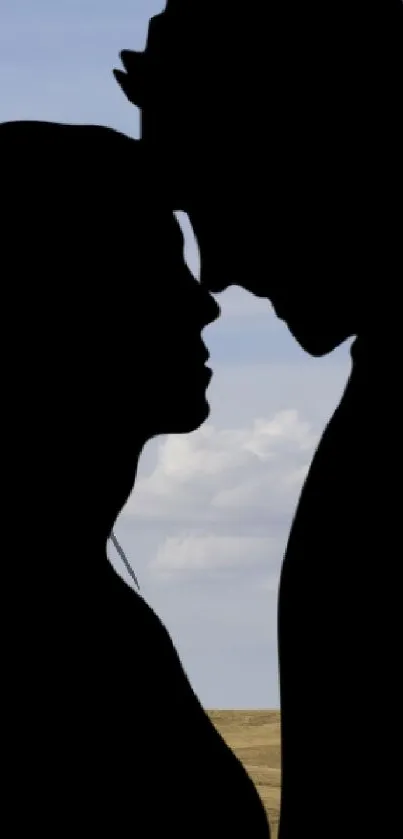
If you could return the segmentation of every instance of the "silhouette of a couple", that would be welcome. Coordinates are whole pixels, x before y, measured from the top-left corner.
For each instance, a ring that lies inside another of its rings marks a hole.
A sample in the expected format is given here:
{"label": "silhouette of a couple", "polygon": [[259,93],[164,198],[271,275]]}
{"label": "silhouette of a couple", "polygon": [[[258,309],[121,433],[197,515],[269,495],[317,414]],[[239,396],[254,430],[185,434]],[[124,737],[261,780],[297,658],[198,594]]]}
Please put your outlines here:
{"label": "silhouette of a couple", "polygon": [[[192,690],[165,627],[144,600],[120,580],[106,560],[106,541],[135,481],[138,459],[146,441],[157,434],[192,432],[208,417],[206,351],[200,333],[220,312],[211,294],[233,283],[270,300],[300,345],[310,354],[322,357],[353,336],[352,370],[341,402],[324,432],[302,492],[282,570],[279,601],[279,650],[282,750],[281,839],[395,835],[401,819],[394,755],[401,742],[400,634],[397,568],[393,558],[398,540],[396,494],[390,488],[390,466],[396,456],[395,418],[387,413],[397,378],[395,287],[402,274],[401,123],[403,7],[399,1],[339,4],[271,4],[267,29],[226,5],[170,0],[164,13],[152,19],[145,53],[121,53],[126,72],[114,73],[130,101],[142,108],[142,138],[139,142],[104,127],[21,122],[0,125],[0,144],[4,169],[2,234],[4,335],[6,359],[4,420],[12,464],[4,467],[5,521],[24,561],[4,568],[6,627],[13,639],[4,654],[6,719],[3,755],[7,766],[6,797],[22,830],[39,825],[43,833],[105,829],[118,837],[131,826],[138,836],[270,836],[258,793],[241,765],[216,732]],[[201,249],[201,285],[194,280],[184,263],[182,238],[173,210],[188,211]],[[236,109],[247,104],[248,116],[242,132],[236,122]],[[16,806],[23,778],[24,808]],[[21,528],[21,496],[27,499]]]}

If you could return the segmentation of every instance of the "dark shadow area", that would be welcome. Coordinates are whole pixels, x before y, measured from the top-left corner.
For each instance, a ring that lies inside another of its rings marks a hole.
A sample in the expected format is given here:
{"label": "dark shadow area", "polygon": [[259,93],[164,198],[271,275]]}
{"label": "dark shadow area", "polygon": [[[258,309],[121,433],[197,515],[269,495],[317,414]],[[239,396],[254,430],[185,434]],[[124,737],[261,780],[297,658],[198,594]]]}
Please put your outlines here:
{"label": "dark shadow area", "polygon": [[121,52],[124,70],[114,74],[129,100],[142,109],[142,137],[174,209],[187,211],[200,246],[202,284],[214,292],[236,283],[271,302],[301,346],[313,356],[324,356],[349,337],[357,336],[352,348],[352,372],[342,399],[320,442],[301,496],[283,564],[279,600],[279,653],[282,726],[282,807],[279,839],[394,836],[402,817],[394,749],[401,739],[399,674],[401,653],[396,545],[401,541],[392,469],[399,447],[395,408],[401,375],[398,348],[397,290],[402,278],[403,4],[398,0],[348,0],[237,5],[203,0],[168,0],[165,12],[151,19],[145,53]]}
{"label": "dark shadow area", "polygon": [[255,788],[243,768],[212,725],[189,684],[167,630],[147,603],[118,577],[106,558],[106,544],[114,523],[134,486],[138,459],[146,441],[157,434],[186,433],[197,429],[210,413],[205,393],[212,375],[205,365],[208,355],[200,332],[219,315],[219,307],[206,289],[194,281],[183,260],[183,239],[177,222],[152,179],[142,144],[108,128],[32,122],[0,124],[2,172],[1,251],[2,255],[3,419],[3,710],[3,818],[7,812],[15,834],[39,829],[42,836],[91,835],[154,837],[199,837],[269,836],[266,817]]}

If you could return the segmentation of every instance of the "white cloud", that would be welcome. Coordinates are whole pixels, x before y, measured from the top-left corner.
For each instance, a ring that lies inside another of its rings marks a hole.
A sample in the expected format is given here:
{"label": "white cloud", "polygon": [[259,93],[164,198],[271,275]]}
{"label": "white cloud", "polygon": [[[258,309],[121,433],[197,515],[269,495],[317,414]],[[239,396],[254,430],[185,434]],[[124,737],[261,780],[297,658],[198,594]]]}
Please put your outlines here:
{"label": "white cloud", "polygon": [[138,478],[135,489],[122,514],[126,517],[152,522],[155,529],[163,523],[171,530],[159,544],[149,567],[164,576],[178,573],[225,572],[242,568],[256,570],[280,565],[285,528],[292,517],[302,482],[307,471],[318,436],[307,422],[303,421],[295,410],[284,410],[267,419],[257,419],[248,427],[237,429],[219,429],[208,423],[193,434],[167,437],[159,446],[156,463],[150,475]]}
{"label": "white cloud", "polygon": [[307,422],[303,421],[295,410],[283,410],[270,418],[254,420],[249,427],[237,429],[218,429],[209,422],[192,434],[166,437],[159,445],[156,465],[149,476],[138,478],[135,489],[124,510],[125,515],[150,516],[164,519],[176,510],[179,517],[187,516],[191,509],[194,520],[204,521],[218,518],[216,510],[253,505],[260,506],[263,489],[265,509],[270,509],[270,504],[278,506],[278,499],[294,501],[295,487],[300,484],[311,457],[318,435]]}
{"label": "white cloud", "polygon": [[151,564],[152,568],[162,573],[204,571],[217,571],[234,568],[248,569],[262,563],[266,564],[270,559],[270,553],[277,545],[274,539],[258,537],[245,537],[237,538],[230,536],[217,536],[213,534],[198,535],[190,534],[177,537],[170,537],[160,546],[155,559]]}
{"label": "white cloud", "polygon": [[[197,500],[206,502],[193,512],[198,519],[211,518],[214,508],[234,507],[261,501],[261,488],[270,493],[272,500],[280,495],[294,494],[294,488],[300,481],[309,462],[318,437],[309,424],[301,419],[296,410],[284,410],[267,419],[255,419],[249,427],[236,429],[217,429],[214,425],[207,423],[191,435],[173,435],[166,438],[159,445],[156,465],[150,475],[137,480],[135,489],[124,510],[125,514],[163,518],[176,508],[179,515],[185,515]],[[270,506],[266,495],[265,506]]]}

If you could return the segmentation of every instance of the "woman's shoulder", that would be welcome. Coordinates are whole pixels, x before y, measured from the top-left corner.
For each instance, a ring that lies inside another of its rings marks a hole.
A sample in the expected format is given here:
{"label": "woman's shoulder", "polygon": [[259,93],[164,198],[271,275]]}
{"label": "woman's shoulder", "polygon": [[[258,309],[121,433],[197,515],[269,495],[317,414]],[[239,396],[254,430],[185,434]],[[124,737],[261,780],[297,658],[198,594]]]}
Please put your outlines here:
{"label": "woman's shoulder", "polygon": [[103,587],[104,589],[103,595],[105,599],[105,613],[114,614],[116,621],[115,627],[118,632],[128,632],[128,640],[130,644],[142,645],[148,649],[154,644],[161,649],[172,652],[177,656],[176,651],[169,633],[163,622],[143,596],[124,581],[108,561]]}
{"label": "woman's shoulder", "polygon": [[157,634],[161,638],[166,640],[168,633],[164,625],[142,594],[126,583],[108,560],[104,565],[103,572],[98,582],[101,593],[100,602],[101,610],[113,617],[115,629],[118,633],[128,631],[130,635],[130,644],[136,635],[136,642],[147,643],[151,635]]}
{"label": "woman's shoulder", "polygon": [[121,680],[125,661],[126,678],[129,684],[135,677],[140,705],[145,698],[150,705],[160,697],[160,691],[164,689],[165,701],[169,704],[174,701],[186,714],[186,708],[193,713],[202,710],[199,701],[194,693],[177,649],[168,629],[146,599],[126,584],[111,566],[105,579],[106,586],[102,598],[101,609],[108,625],[114,651],[112,668],[117,674],[117,678]]}

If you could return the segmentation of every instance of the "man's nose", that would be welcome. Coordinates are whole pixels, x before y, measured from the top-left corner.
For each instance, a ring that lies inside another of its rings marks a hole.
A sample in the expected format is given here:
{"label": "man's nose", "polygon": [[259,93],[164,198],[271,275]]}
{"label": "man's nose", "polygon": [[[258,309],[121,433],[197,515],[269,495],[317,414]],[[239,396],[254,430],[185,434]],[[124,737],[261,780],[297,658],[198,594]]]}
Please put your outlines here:
{"label": "man's nose", "polygon": [[215,321],[220,315],[221,309],[217,302],[211,294],[205,289],[201,289],[201,293],[203,294],[202,319],[203,326],[206,326],[211,323]]}
{"label": "man's nose", "polygon": [[220,293],[227,289],[230,285],[234,285],[228,279],[228,275],[226,271],[220,269],[216,263],[214,270],[211,270],[203,258],[202,252],[200,255],[200,284],[206,289],[213,294]]}

